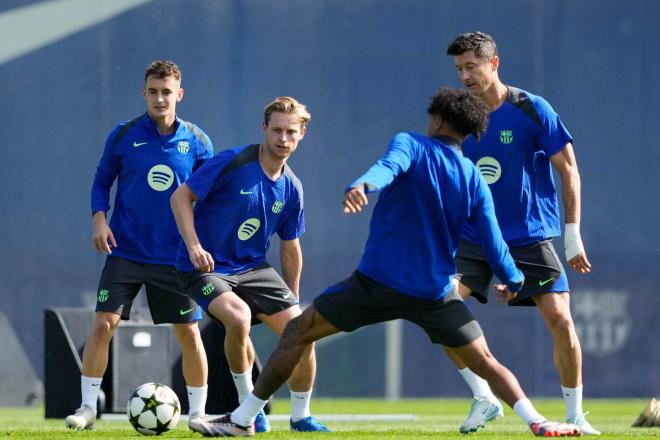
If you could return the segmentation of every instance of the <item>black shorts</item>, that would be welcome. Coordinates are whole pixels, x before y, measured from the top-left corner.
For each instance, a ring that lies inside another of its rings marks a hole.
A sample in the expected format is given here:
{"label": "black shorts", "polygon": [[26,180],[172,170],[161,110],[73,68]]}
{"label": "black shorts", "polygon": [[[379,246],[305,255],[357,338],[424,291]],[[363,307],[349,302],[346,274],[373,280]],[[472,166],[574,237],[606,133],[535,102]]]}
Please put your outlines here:
{"label": "black shorts", "polygon": [[274,268],[268,264],[264,264],[248,271],[234,275],[225,275],[196,271],[178,272],[179,285],[190,297],[208,313],[208,306],[211,301],[225,292],[233,292],[243,300],[250,308],[253,317],[259,314],[264,314],[269,316],[298,304],[298,300]]}
{"label": "black shorts", "polygon": [[[569,288],[567,279],[561,263],[550,238],[531,245],[510,248],[510,252],[518,269],[522,271],[525,277],[524,286],[515,298],[508,303],[512,306],[535,306],[532,297],[548,293],[568,292]],[[472,290],[472,294],[479,302],[486,303],[493,272],[481,247],[474,243],[462,240],[459,244],[455,259],[457,270],[457,277],[460,282]]]}
{"label": "black shorts", "polygon": [[330,287],[314,300],[314,307],[325,319],[342,331],[350,332],[364,326],[396,319],[403,319],[415,323],[427,333],[433,343],[440,344],[450,347],[458,347],[468,344],[483,334],[477,321],[457,293],[453,292],[443,300],[426,300],[401,293],[376,282],[356,271],[347,279]]}
{"label": "black shorts", "polygon": [[175,267],[171,266],[142,263],[136,262],[115,256],[108,256],[100,278],[97,297],[96,312],[109,312],[121,315],[121,319],[126,320],[130,319],[131,306],[142,285],[145,286],[150,313],[155,324],[166,323],[186,323],[201,320],[201,311],[196,305],[179,287],[177,280]]}

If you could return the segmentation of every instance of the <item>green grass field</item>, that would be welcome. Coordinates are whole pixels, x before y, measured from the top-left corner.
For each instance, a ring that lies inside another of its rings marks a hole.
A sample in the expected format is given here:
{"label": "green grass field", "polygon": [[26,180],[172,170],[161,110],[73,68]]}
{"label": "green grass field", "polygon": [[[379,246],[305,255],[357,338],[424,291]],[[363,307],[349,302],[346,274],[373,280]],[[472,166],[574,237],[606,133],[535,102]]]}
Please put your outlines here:
{"label": "green grass field", "polygon": [[[334,432],[330,434],[313,434],[291,433],[286,422],[273,422],[273,432],[257,436],[264,439],[294,438],[299,439],[319,438],[328,439],[367,439],[468,438],[456,431],[467,411],[469,403],[466,399],[412,399],[395,402],[361,399],[314,399],[312,410],[316,414],[414,414],[418,418],[409,421],[325,422]],[[138,438],[143,437],[133,430],[127,421],[98,421],[94,431],[76,432],[67,430],[61,420],[43,418],[43,410],[39,408],[22,409],[0,409],[0,438],[15,439],[58,439],[62,438],[101,439]],[[602,439],[620,439],[624,438],[653,439],[660,437],[660,428],[631,428],[630,425],[647,404],[648,400],[639,399],[611,400],[591,399],[585,402],[585,408],[591,412],[589,419],[595,427],[603,431]],[[484,429],[469,437],[490,439],[533,438],[532,434],[512,410],[506,408],[504,418],[491,423]],[[554,399],[533,399],[538,410],[548,418],[559,420],[564,414],[563,401]],[[192,433],[182,420],[176,429],[160,436],[164,438],[203,438],[200,434]],[[274,402],[273,414],[288,414],[288,402],[281,399]]]}

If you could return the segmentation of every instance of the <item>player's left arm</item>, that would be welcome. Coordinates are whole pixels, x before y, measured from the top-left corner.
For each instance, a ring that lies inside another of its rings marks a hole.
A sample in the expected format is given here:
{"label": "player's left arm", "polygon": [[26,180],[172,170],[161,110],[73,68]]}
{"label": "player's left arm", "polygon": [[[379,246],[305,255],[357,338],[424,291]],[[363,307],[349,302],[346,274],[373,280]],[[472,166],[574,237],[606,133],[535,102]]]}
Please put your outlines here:
{"label": "player's left arm", "polygon": [[299,298],[299,286],[303,262],[301,246],[298,238],[291,240],[280,240],[280,258],[282,274],[282,278],[296,297]]}
{"label": "player's left arm", "polygon": [[581,207],[581,200],[580,196],[581,184],[579,172],[572,144],[572,142],[567,142],[565,146],[561,150],[550,157],[550,161],[552,165],[561,178],[563,203],[565,214],[565,231],[564,235],[565,251],[566,258],[570,266],[575,270],[581,273],[589,273],[591,265],[587,258],[586,253],[581,238],[579,230]]}

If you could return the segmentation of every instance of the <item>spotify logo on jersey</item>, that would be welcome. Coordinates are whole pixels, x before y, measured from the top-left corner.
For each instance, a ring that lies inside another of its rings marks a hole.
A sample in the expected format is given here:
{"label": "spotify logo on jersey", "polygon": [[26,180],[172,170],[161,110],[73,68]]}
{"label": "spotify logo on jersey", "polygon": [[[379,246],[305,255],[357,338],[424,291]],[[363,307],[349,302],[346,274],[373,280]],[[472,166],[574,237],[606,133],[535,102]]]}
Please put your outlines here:
{"label": "spotify logo on jersey", "polygon": [[479,169],[487,184],[492,184],[498,181],[501,175],[501,167],[498,161],[491,157],[486,156],[479,159],[475,166]]}
{"label": "spotify logo on jersey", "polygon": [[257,218],[251,218],[244,221],[240,226],[238,230],[238,236],[239,240],[244,241],[250,238],[256,233],[260,226],[260,220]]}
{"label": "spotify logo on jersey", "polygon": [[174,181],[174,173],[172,169],[166,165],[160,164],[153,167],[149,170],[148,177],[148,183],[151,188],[157,191],[164,191],[170,188]]}

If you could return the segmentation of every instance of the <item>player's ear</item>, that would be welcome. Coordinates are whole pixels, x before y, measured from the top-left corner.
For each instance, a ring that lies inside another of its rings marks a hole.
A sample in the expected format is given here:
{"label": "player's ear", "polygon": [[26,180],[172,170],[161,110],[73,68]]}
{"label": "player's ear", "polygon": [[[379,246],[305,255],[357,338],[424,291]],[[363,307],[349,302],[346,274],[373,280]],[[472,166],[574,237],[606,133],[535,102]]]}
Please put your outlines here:
{"label": "player's ear", "polygon": [[491,67],[491,68],[493,71],[497,71],[499,66],[499,57],[496,55],[492,57],[490,61]]}
{"label": "player's ear", "polygon": [[177,102],[181,101],[184,95],[184,90],[183,88],[179,88],[177,99]]}
{"label": "player's ear", "polygon": [[144,86],[141,91],[142,98],[143,97],[146,101],[146,89]]}
{"label": "player's ear", "polygon": [[267,132],[268,126],[266,123],[267,122],[262,122],[262,130],[265,134]]}
{"label": "player's ear", "polygon": [[305,136],[306,130],[307,129],[306,125],[302,125],[304,126],[301,126],[300,133],[301,133],[300,138],[301,139]]}

